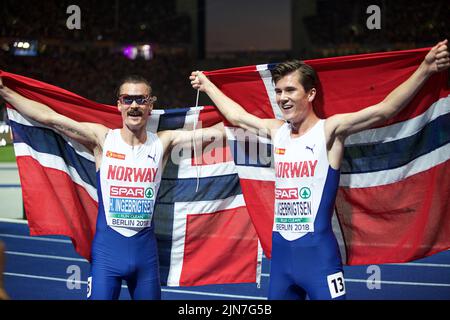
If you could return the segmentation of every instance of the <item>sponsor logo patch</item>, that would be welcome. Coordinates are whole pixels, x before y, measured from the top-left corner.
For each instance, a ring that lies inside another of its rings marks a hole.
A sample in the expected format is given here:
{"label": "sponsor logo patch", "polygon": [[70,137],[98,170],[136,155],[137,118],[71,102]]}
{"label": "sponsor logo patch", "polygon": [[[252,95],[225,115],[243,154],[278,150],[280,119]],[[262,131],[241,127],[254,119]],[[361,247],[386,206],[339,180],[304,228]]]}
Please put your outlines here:
{"label": "sponsor logo patch", "polygon": [[298,189],[296,188],[277,188],[275,191],[275,198],[281,200],[289,200],[298,199]]}
{"label": "sponsor logo patch", "polygon": [[311,195],[311,190],[307,187],[303,187],[299,190],[299,194],[302,199],[309,199]]}
{"label": "sponsor logo patch", "polygon": [[114,197],[133,198],[144,198],[144,188],[142,187],[135,187],[115,186],[111,186],[110,189],[110,195]]}
{"label": "sponsor logo patch", "polygon": [[125,160],[126,157],[125,154],[118,153],[111,151],[107,151],[106,154],[107,157],[121,160]]}

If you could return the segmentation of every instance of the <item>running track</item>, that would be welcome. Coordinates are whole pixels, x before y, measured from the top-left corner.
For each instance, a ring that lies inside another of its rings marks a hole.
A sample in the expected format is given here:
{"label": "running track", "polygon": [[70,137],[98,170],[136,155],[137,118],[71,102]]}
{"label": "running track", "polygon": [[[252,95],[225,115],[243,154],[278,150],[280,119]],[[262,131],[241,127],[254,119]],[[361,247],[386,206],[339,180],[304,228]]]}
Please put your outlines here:
{"label": "running track", "polygon": [[[30,237],[28,228],[26,223],[19,223],[4,219],[0,219],[0,238],[6,243],[6,263],[4,275],[5,286],[12,299],[17,300],[84,300],[86,295],[86,280],[88,276],[89,268],[88,262],[77,254],[68,238],[58,236]],[[446,251],[411,263],[401,264],[379,265],[380,282],[369,282],[379,288],[369,289],[367,283],[369,277],[373,276],[373,271],[368,270],[368,266],[362,266],[344,267],[344,273],[346,280],[347,299],[352,300],[450,300],[450,251]],[[190,287],[163,287],[161,297],[165,300],[225,300],[238,299],[265,300],[267,295],[270,265],[269,260],[263,259],[263,273],[260,289],[255,284],[217,285]],[[79,270],[80,282],[70,282],[73,288],[68,288],[67,279],[75,274],[73,270]],[[131,299],[124,284],[121,294],[120,299],[126,300]]]}

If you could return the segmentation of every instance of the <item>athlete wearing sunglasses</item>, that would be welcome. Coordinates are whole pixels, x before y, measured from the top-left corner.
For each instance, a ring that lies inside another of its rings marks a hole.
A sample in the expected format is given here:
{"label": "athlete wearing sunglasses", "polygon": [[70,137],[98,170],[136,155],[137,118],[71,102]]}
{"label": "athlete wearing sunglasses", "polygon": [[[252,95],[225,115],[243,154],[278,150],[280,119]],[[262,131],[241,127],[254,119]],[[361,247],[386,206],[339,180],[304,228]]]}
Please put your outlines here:
{"label": "athlete wearing sunglasses", "polygon": [[118,97],[119,102],[124,105],[130,105],[134,102],[139,105],[144,105],[155,102],[156,101],[156,97],[151,97],[148,95],[133,95],[123,94]]}
{"label": "athlete wearing sunglasses", "polygon": [[[163,168],[173,146],[192,141],[194,131],[178,130],[170,130],[153,133],[147,130],[147,125],[156,97],[152,97],[152,87],[143,77],[131,76],[122,81],[118,91],[117,107],[122,117],[122,129],[111,129],[97,123],[81,123],[57,113],[47,106],[24,97],[3,85],[0,77],[0,95],[20,113],[53,129],[83,144],[94,154],[97,173],[98,212],[95,238],[92,245],[91,276],[88,280],[88,299],[118,299],[120,292],[122,280],[126,281],[132,299],[161,299],[161,294],[157,248],[152,219],[155,201],[160,183]],[[196,130],[198,140],[211,141],[212,137],[223,137],[223,131],[216,128]]]}

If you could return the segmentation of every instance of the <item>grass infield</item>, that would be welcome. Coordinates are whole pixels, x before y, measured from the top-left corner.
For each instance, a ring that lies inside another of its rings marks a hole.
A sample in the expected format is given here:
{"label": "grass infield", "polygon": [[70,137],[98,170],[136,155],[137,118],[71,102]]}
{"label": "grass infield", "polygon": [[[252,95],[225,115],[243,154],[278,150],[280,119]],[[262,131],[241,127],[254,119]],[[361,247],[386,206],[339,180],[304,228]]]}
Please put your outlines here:
{"label": "grass infield", "polygon": [[13,145],[6,145],[8,146],[4,146],[0,147],[0,162],[14,162],[16,161],[14,151]]}

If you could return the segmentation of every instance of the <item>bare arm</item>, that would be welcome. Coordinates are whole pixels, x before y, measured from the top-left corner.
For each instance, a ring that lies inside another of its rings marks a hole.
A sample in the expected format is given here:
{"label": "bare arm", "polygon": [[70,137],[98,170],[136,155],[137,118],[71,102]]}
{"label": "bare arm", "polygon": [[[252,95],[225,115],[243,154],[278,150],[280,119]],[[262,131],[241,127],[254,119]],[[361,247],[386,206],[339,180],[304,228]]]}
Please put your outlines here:
{"label": "bare arm", "polygon": [[215,125],[207,128],[202,128],[194,130],[169,130],[158,132],[158,135],[162,142],[165,150],[171,150],[175,146],[182,148],[192,149],[193,147],[198,148],[207,144],[212,143],[224,143],[226,136],[224,127],[222,122]]}
{"label": "bare arm", "polygon": [[249,113],[240,105],[228,97],[218,88],[201,72],[196,71],[191,73],[190,79],[193,87],[194,88],[206,93],[211,99],[219,110],[230,123],[235,126],[250,130],[256,133],[260,130],[265,130],[269,134],[274,130],[278,129],[283,123],[283,121],[276,119],[261,119]]}
{"label": "bare arm", "polygon": [[354,113],[336,115],[330,118],[327,125],[330,131],[332,131],[334,136],[339,136],[344,138],[349,135],[369,128],[375,125],[393,117],[406,107],[408,104],[430,76],[435,73],[446,69],[450,66],[447,40],[438,43],[438,44],[432,48],[416,71],[404,82],[390,93],[382,102]]}
{"label": "bare arm", "polygon": [[86,146],[92,150],[98,145],[102,145],[104,137],[108,129],[102,125],[93,123],[84,123],[75,121],[63,115],[59,114],[44,104],[31,100],[22,96],[16,92],[4,86],[0,76],[0,95],[20,113],[25,116],[33,120],[43,124],[58,131],[79,142]]}
{"label": "bare arm", "polygon": [[180,130],[172,131],[172,146],[177,145],[183,144],[190,143],[194,140],[196,141],[196,146],[200,146],[213,140],[221,140],[225,139],[225,133],[224,128],[222,122],[213,126],[207,128],[203,128],[195,130]]}

